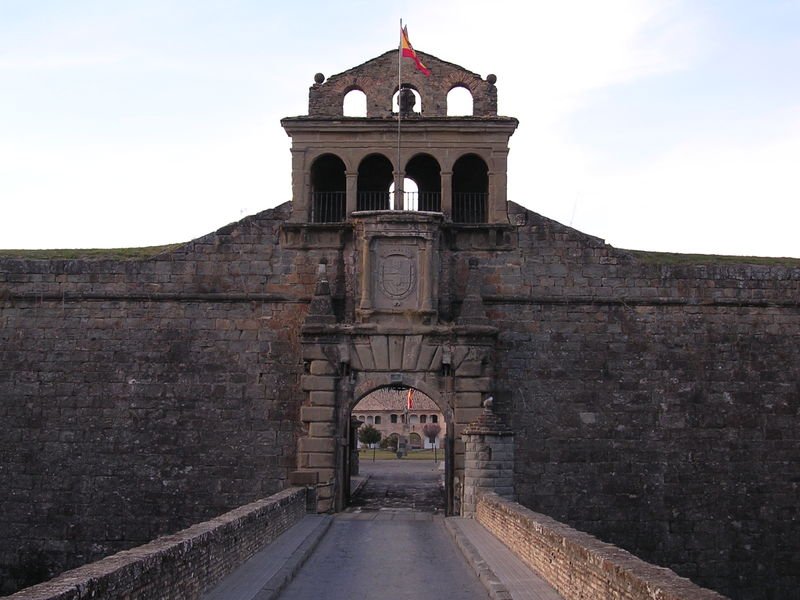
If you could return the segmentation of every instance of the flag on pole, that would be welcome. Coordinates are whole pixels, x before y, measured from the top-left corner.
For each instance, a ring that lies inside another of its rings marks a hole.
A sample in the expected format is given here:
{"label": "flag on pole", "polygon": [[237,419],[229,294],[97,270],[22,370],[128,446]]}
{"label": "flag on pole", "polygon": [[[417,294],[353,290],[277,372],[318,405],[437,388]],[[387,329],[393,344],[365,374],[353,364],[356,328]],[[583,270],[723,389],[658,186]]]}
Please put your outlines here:
{"label": "flag on pole", "polygon": [[403,26],[401,28],[401,38],[400,43],[401,53],[403,57],[411,58],[414,62],[417,69],[427,76],[431,76],[431,71],[423,64],[411,45],[408,38],[407,27]]}
{"label": "flag on pole", "polygon": [[408,390],[407,397],[407,410],[413,410],[413,398],[414,392],[413,388],[409,388]]}

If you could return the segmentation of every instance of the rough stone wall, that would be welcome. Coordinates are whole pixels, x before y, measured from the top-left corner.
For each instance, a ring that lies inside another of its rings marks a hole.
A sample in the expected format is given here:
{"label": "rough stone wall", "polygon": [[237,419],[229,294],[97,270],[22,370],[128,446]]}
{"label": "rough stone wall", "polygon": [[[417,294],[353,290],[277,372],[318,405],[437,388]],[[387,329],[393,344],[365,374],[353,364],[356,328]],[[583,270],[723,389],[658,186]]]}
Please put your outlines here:
{"label": "rough stone wall", "polygon": [[138,600],[194,600],[300,520],[305,514],[307,491],[301,488],[292,488],[241,507],[206,522],[196,524],[184,530],[68,572],[53,580],[27,589],[13,595],[9,600],[84,600],[100,598],[134,598]]}
{"label": "rough stone wall", "polygon": [[[342,117],[344,96],[350,91],[356,89],[364,92],[367,98],[367,117],[392,117],[392,99],[396,89],[398,63],[396,50],[392,50],[349,70],[332,76],[325,83],[311,85],[309,96],[309,117]],[[493,83],[484,80],[477,74],[428,54],[417,52],[420,58],[433,75],[429,78],[417,70],[410,59],[403,59],[402,83],[410,85],[419,92],[421,100],[421,115],[427,117],[447,117],[447,94],[455,87],[462,87],[470,91],[473,98],[473,115],[477,117],[497,117],[497,90]]]}
{"label": "rough stone wall", "polygon": [[[800,585],[798,491],[800,479],[800,269],[785,266],[662,264],[642,260],[509,203],[510,221],[520,227],[443,235],[438,296],[441,322],[459,317],[471,258],[478,258],[484,301],[491,323],[500,329],[495,389],[471,390],[477,413],[482,392],[494,392],[496,410],[515,430],[516,491],[522,504],[735,598],[791,598]],[[296,440],[305,434],[300,407],[303,398],[299,325],[307,312],[320,258],[326,258],[338,319],[353,320],[358,265],[352,243],[282,244],[280,227],[290,214],[290,205],[256,215],[152,260],[60,261],[0,260],[0,560],[5,589],[152,539],[280,489],[297,463]],[[350,239],[347,229],[330,240]]]}
{"label": "rough stone wall", "polygon": [[314,283],[314,251],[306,255],[278,250],[279,226],[290,210],[286,204],[223,229],[162,256],[146,260],[110,261],[2,259],[0,268],[0,588],[6,592],[199,521],[281,489],[295,465],[301,395],[297,390],[300,374],[298,331]]}
{"label": "rough stone wall", "polygon": [[501,540],[518,556],[552,586],[567,600],[611,598],[625,600],[724,600],[722,595],[702,588],[666,569],[649,564],[610,544],[601,542],[590,535],[573,529],[544,515],[533,512],[514,502],[504,499],[493,493],[480,494],[475,518]]}
{"label": "rough stone wall", "polygon": [[590,237],[527,212],[516,252],[481,255],[489,317],[502,330],[498,360],[499,412],[509,416],[516,433],[516,488],[522,504],[627,549],[643,558],[735,598],[792,598],[800,586],[800,520],[798,496],[800,465],[800,269],[783,266],[644,264]]}

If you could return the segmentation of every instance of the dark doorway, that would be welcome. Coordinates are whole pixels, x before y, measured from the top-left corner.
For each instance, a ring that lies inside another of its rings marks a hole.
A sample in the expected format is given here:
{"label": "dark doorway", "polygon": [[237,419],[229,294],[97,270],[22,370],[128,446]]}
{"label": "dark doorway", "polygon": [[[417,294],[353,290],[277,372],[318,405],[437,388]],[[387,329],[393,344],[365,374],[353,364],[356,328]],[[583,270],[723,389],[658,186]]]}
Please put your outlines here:
{"label": "dark doorway", "polygon": [[453,194],[452,198],[453,216],[453,221],[459,223],[487,223],[488,189],[488,167],[482,158],[474,154],[468,154],[459,158],[453,166]]}

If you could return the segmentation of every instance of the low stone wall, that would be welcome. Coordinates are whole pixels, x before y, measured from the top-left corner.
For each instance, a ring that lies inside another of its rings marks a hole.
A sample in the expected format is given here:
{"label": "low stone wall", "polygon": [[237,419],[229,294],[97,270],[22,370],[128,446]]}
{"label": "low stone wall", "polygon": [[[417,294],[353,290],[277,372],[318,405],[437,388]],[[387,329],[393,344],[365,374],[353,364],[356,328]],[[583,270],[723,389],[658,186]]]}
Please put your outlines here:
{"label": "low stone wall", "polygon": [[726,597],[701,587],[665,568],[646,563],[622,549],[600,541],[589,534],[579,531],[503,498],[490,491],[481,495],[478,501],[476,519],[507,545],[523,560],[546,580],[567,600],[593,598],[613,598],[621,600],[718,600]]}
{"label": "low stone wall", "polygon": [[306,490],[302,488],[290,488],[267,498],[248,504],[208,521],[194,525],[173,535],[161,537],[147,544],[127,550],[67,572],[47,582],[28,588],[10,596],[8,600],[78,600],[89,599],[186,600],[195,598],[254,554],[303,517],[306,511]]}

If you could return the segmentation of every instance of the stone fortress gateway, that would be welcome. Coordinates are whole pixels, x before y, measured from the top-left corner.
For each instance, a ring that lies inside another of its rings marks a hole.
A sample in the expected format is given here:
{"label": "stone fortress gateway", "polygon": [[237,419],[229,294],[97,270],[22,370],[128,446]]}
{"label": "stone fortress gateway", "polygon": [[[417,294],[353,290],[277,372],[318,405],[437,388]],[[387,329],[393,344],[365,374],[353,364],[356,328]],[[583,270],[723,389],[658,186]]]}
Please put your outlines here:
{"label": "stone fortress gateway", "polygon": [[[397,90],[397,50],[327,79],[317,76],[309,94],[309,114],[281,121],[292,140],[292,201],[155,256],[121,260],[0,257],[0,502],[0,574],[3,592],[202,520],[295,484],[317,486],[317,510],[340,510],[348,502],[352,409],[365,395],[387,387],[414,387],[434,400],[446,422],[447,511],[458,514],[463,500],[464,428],[483,414],[483,401],[493,395],[495,412],[514,433],[514,489],[519,502],[735,598],[790,598],[799,585],[798,515],[800,475],[800,261],[737,261],[623,251],[532,212],[506,198],[506,157],[517,120],[497,115],[496,77],[479,75],[419,52],[434,76],[405,72],[403,84],[419,94],[418,113],[404,114],[400,152],[391,99]],[[470,90],[473,116],[447,117],[447,93],[456,86]],[[343,117],[343,98],[352,89],[366,93],[367,117]],[[404,193],[406,178],[416,182],[417,193]]]}

